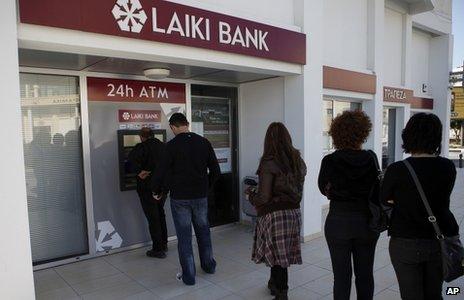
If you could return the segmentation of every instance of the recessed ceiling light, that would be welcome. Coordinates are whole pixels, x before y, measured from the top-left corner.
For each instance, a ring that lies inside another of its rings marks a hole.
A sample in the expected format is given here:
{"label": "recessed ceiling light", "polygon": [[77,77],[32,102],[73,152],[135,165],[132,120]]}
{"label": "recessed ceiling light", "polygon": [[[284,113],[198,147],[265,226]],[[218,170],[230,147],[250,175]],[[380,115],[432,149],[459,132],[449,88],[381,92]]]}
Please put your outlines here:
{"label": "recessed ceiling light", "polygon": [[159,80],[160,79],[164,79],[170,76],[170,69],[164,68],[152,68],[144,70],[144,76],[150,79],[155,79]]}

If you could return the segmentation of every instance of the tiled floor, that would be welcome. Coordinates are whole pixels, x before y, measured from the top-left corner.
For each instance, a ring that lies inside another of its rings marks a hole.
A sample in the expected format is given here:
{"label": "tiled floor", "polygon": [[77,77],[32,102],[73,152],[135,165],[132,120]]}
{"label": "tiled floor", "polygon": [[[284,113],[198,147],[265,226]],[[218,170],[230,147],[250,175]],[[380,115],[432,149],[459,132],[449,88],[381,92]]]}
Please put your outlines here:
{"label": "tiled floor", "polygon": [[[209,275],[199,272],[195,287],[188,287],[176,281],[175,274],[179,270],[175,243],[171,243],[168,258],[164,260],[146,258],[144,248],[36,272],[34,273],[37,299],[51,300],[56,299],[186,299],[208,300],[221,299],[233,300],[240,299],[272,299],[265,287],[269,271],[265,266],[253,264],[250,260],[252,237],[249,227],[235,226],[213,234],[214,249],[218,265],[217,274]],[[302,245],[304,265],[290,267],[289,273],[290,299],[332,299],[332,288],[333,278],[327,246],[322,237]],[[377,248],[375,262],[375,299],[384,300],[399,299],[398,286],[387,250],[388,240],[387,236],[382,236]],[[464,172],[460,170],[452,202],[453,211],[459,223],[464,217]],[[457,286],[464,290],[464,278],[444,286]],[[355,293],[353,289],[351,298],[355,299]],[[464,221],[460,231],[464,233]],[[449,299],[459,299],[450,295]]]}

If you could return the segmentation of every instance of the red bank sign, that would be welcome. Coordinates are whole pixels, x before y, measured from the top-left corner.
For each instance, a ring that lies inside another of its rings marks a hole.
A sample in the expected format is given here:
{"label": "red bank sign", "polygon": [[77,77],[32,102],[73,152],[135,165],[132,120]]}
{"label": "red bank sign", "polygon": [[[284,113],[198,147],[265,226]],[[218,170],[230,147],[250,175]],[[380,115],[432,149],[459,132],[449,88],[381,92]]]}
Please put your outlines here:
{"label": "red bank sign", "polygon": [[293,63],[306,64],[306,36],[301,33],[243,19],[200,9],[162,0],[78,0],[68,1],[46,0],[19,0],[21,23],[27,23],[125,37],[147,40],[214,50],[264,58]]}
{"label": "red bank sign", "polygon": [[161,122],[161,111],[157,110],[120,110],[118,111],[119,119],[120,124],[121,123],[132,122],[146,122],[148,123]]}
{"label": "red bank sign", "polygon": [[185,84],[164,82],[145,81],[118,79],[103,78],[87,77],[88,97],[89,101],[101,101],[124,102],[138,102],[161,103],[185,103],[186,101]]}

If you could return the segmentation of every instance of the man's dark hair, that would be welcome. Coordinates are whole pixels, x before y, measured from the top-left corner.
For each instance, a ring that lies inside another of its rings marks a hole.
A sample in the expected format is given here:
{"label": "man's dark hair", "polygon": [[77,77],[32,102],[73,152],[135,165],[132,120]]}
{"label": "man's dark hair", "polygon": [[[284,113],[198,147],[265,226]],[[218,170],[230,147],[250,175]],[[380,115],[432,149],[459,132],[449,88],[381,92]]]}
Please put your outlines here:
{"label": "man's dark hair", "polygon": [[185,115],[181,113],[174,113],[170,118],[169,120],[169,124],[175,126],[175,127],[188,126],[189,124],[189,123]]}
{"label": "man's dark hair", "polygon": [[152,129],[147,127],[143,127],[140,132],[140,136],[146,139],[152,138],[154,137],[154,133]]}
{"label": "man's dark hair", "polygon": [[402,133],[403,144],[402,146],[405,153],[422,153],[439,155],[441,151],[442,132],[443,128],[440,119],[435,114],[427,113],[417,113],[411,117]]}

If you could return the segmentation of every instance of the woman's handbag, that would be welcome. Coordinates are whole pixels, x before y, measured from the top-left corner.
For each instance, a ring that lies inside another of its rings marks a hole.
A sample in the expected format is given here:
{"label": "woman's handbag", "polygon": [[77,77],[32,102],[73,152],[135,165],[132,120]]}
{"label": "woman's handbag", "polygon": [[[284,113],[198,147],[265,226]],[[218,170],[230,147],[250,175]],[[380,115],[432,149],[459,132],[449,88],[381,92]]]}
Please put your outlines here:
{"label": "woman's handbag", "polygon": [[446,282],[450,282],[464,275],[464,249],[460,240],[459,235],[450,237],[445,237],[442,233],[437,223],[436,217],[434,216],[423,189],[415,171],[411,165],[407,160],[403,160],[410,174],[413,179],[424,205],[428,214],[428,219],[432,224],[436,234],[437,238],[440,242],[443,265],[443,277]]}
{"label": "woman's handbag", "polygon": [[370,213],[371,215],[369,221],[369,228],[375,232],[380,233],[388,229],[389,220],[391,208],[383,206],[380,200],[380,189],[383,178],[383,173],[381,169],[376,155],[372,150],[367,151],[370,153],[374,161],[376,167],[377,173],[377,177],[370,191],[368,201]]}

